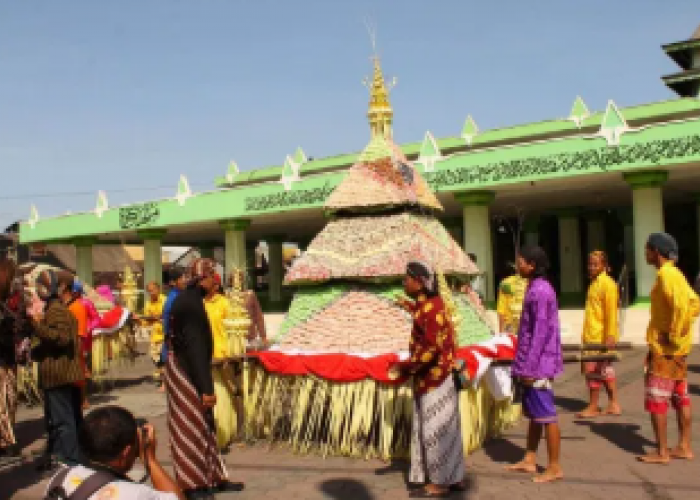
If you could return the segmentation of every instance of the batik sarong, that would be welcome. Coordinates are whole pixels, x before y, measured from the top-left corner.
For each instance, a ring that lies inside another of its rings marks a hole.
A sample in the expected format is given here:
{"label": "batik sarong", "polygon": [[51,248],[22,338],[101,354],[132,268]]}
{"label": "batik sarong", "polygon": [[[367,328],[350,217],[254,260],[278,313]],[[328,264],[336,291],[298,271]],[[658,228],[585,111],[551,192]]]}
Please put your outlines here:
{"label": "batik sarong", "polygon": [[165,373],[165,380],[168,404],[168,424],[174,468],[178,483],[183,490],[214,487],[224,481],[227,476],[225,468],[218,452],[212,412],[204,408],[194,386],[178,363],[175,355],[171,353],[168,358]]}
{"label": "batik sarong", "polygon": [[15,369],[6,366],[0,365],[0,449],[16,443],[13,427],[14,427],[17,404],[17,381]]}
{"label": "batik sarong", "polygon": [[440,386],[420,396],[414,398],[411,451],[411,465],[409,479],[411,483],[430,483],[446,486],[461,482],[465,476],[465,464],[459,414],[458,397],[452,377],[447,377]]}

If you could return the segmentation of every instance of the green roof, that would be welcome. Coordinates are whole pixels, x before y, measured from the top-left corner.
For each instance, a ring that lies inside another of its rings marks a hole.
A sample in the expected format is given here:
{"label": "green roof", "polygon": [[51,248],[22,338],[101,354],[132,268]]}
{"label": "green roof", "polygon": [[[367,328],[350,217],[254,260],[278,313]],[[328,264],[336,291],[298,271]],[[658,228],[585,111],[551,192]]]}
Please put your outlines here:
{"label": "green roof", "polygon": [[[537,122],[483,131],[474,137],[469,147],[461,137],[436,138],[438,147],[444,154],[459,150],[466,151],[498,146],[507,143],[519,143],[540,140],[544,137],[568,136],[579,133],[582,129],[599,128],[606,110],[593,113],[580,123],[580,128],[571,120],[567,118]],[[646,104],[619,109],[627,123],[642,120],[646,122],[662,121],[664,117],[689,113],[700,114],[700,100],[692,98],[683,98]],[[361,151],[308,161],[300,167],[300,176],[323,171],[340,169],[351,166],[357,159]],[[227,183],[225,177],[216,178],[217,186],[237,185],[279,180],[282,173],[282,166],[272,166],[240,173],[231,184]],[[400,146],[406,156],[418,156],[423,141],[404,144]]]}

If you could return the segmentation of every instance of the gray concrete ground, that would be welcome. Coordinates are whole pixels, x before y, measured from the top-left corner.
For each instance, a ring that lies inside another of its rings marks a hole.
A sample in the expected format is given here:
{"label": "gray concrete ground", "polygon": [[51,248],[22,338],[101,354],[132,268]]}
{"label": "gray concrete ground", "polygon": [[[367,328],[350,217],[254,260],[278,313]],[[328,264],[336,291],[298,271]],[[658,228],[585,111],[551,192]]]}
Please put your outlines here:
{"label": "gray concrete ground", "polygon": [[[567,478],[555,484],[535,485],[526,476],[504,472],[503,465],[518,460],[523,452],[526,426],[521,423],[468,458],[469,490],[452,497],[485,500],[500,498],[539,499],[582,499],[647,498],[655,500],[700,498],[700,467],[696,461],[676,461],[666,466],[642,465],[633,458],[652,446],[653,436],[648,416],[643,409],[642,350],[624,353],[624,358],[617,366],[624,413],[621,417],[603,417],[593,421],[577,421],[574,414],[585,405],[586,390],[576,365],[568,365],[566,372],[556,383],[557,402],[561,412],[563,464]],[[397,463],[390,466],[379,461],[295,455],[282,448],[270,449],[262,444],[248,447],[235,446],[225,457],[232,479],[246,481],[246,492],[222,495],[218,498],[260,499],[349,499],[358,500],[407,498],[405,481],[407,463]],[[93,397],[93,404],[120,404],[155,423],[159,437],[159,454],[166,465],[170,467],[165,420],[165,397],[156,391],[149,381],[151,368],[144,355],[133,368],[121,370],[115,389]],[[46,482],[39,480],[28,458],[26,463],[0,470],[0,499],[40,499]],[[40,408],[22,408],[19,414],[18,435],[26,455],[43,444],[43,427]],[[696,349],[691,358],[690,388],[695,409],[700,402],[700,354]],[[693,433],[696,451],[700,452],[700,426],[695,425]],[[676,423],[671,418],[670,435],[673,444],[676,438]],[[542,465],[547,459],[543,445],[540,454]]]}

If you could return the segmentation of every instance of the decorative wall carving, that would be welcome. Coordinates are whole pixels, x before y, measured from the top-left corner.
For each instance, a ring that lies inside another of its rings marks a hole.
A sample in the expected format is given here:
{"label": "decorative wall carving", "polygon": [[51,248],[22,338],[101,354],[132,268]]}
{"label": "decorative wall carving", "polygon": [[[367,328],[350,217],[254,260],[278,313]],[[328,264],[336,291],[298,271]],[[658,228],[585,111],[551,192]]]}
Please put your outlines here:
{"label": "decorative wall carving", "polygon": [[157,202],[143,203],[145,204],[133,205],[119,208],[119,223],[121,229],[136,229],[149,226],[153,224],[158,220],[160,213]]}
{"label": "decorative wall carving", "polygon": [[317,188],[287,191],[266,195],[245,197],[245,208],[246,212],[264,211],[301,205],[309,205],[325,201],[335,187],[331,183],[327,182],[322,186]]}
{"label": "decorative wall carving", "polygon": [[501,162],[496,162],[465,168],[458,168],[435,171],[423,174],[433,189],[463,184],[486,184],[508,180],[514,180],[562,173],[587,171],[597,167],[604,171],[615,166],[642,162],[657,163],[680,158],[700,155],[700,134],[676,138],[652,141],[631,145],[623,145],[616,147],[605,147],[577,153],[563,153],[547,156],[533,157]]}

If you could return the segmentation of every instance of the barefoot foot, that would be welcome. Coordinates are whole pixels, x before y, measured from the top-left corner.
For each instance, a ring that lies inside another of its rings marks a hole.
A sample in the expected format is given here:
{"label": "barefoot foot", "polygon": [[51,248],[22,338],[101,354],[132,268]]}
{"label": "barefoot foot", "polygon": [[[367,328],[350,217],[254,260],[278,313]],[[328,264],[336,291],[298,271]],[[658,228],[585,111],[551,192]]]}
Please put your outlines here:
{"label": "barefoot foot", "polygon": [[670,455],[661,455],[657,453],[652,453],[645,455],[637,456],[637,460],[643,463],[650,464],[658,464],[667,465],[670,461]]}
{"label": "barefoot foot", "polygon": [[690,460],[694,459],[694,453],[688,448],[679,446],[669,450],[669,456],[674,459],[681,459]]}
{"label": "barefoot foot", "polygon": [[608,407],[605,412],[606,415],[615,416],[620,416],[622,413],[621,407],[616,403],[611,403]]}
{"label": "barefoot foot", "polygon": [[550,466],[541,474],[533,478],[533,483],[547,483],[557,481],[563,479],[564,475],[562,470],[560,466]]}
{"label": "barefoot foot", "polygon": [[521,461],[521,462],[504,467],[506,471],[514,472],[527,473],[533,474],[537,472],[537,464],[529,461]]}
{"label": "barefoot foot", "polygon": [[589,406],[582,411],[576,414],[577,419],[578,418],[582,418],[587,419],[594,418],[600,416],[600,412],[599,408],[595,407],[591,407]]}

